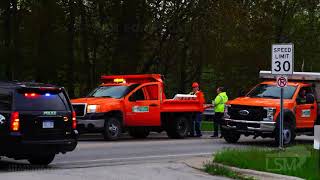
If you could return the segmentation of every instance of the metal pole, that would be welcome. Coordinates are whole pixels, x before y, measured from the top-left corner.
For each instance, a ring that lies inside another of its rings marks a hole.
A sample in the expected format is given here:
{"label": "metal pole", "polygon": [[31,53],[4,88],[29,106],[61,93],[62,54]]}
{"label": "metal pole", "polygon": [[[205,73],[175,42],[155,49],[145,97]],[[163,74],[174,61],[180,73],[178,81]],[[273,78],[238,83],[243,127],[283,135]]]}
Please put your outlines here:
{"label": "metal pole", "polygon": [[280,129],[279,133],[280,131],[280,136],[279,140],[280,140],[279,144],[279,148],[282,149],[283,149],[284,146],[283,141],[283,123],[284,119],[283,110],[283,93],[284,89],[282,88],[281,88],[280,103]]}

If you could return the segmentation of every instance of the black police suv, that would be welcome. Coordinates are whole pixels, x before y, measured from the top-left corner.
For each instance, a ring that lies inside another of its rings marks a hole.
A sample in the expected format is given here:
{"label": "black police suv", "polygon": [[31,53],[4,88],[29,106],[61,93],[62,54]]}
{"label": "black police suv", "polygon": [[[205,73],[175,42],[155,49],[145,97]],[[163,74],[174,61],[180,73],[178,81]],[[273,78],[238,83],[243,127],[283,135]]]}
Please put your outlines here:
{"label": "black police suv", "polygon": [[0,156],[4,156],[18,160],[23,159],[27,159],[31,164],[40,165],[47,165],[52,162],[56,154],[72,151],[76,148],[77,144],[78,133],[76,129],[76,115],[72,108],[69,98],[64,88],[38,83],[1,82],[0,83]]}

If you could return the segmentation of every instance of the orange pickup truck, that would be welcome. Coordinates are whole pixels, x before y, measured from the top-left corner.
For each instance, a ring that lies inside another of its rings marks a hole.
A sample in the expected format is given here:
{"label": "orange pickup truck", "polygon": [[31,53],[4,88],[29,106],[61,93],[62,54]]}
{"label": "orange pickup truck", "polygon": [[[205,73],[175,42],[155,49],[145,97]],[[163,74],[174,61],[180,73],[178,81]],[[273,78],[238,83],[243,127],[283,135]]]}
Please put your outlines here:
{"label": "orange pickup truck", "polygon": [[[260,77],[268,80],[257,85],[248,93],[242,97],[237,98],[228,102],[226,106],[225,115],[222,125],[222,132],[226,141],[230,143],[236,143],[239,139],[241,135],[259,137],[267,138],[268,137],[275,138],[276,142],[279,142],[280,95],[280,88],[278,88],[275,82],[275,77],[268,71],[260,71]],[[320,123],[319,113],[320,95],[320,73],[315,73],[297,72],[290,76],[288,85],[284,90],[284,144],[287,145],[293,142],[296,136],[303,134],[312,136],[314,131],[314,126]]]}
{"label": "orange pickup truck", "polygon": [[166,131],[169,137],[174,138],[183,138],[187,135],[191,127],[191,121],[194,115],[198,112],[202,112],[204,107],[196,97],[190,97],[174,99],[166,99],[164,92],[164,86],[162,76],[158,74],[150,74],[146,75],[127,75],[105,76],[101,77],[102,84],[90,93],[85,98],[75,99],[71,100],[73,107],[76,112],[78,122],[77,126],[80,133],[94,133],[101,132],[106,140],[117,140],[123,132],[128,131],[132,137],[141,138],[147,137],[151,131],[158,132]]}

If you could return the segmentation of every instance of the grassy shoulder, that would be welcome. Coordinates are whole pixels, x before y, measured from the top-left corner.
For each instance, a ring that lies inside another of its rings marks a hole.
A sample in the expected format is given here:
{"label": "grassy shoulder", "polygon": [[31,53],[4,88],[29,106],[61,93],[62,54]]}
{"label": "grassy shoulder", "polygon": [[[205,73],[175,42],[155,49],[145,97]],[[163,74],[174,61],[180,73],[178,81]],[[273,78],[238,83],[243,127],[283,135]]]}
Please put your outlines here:
{"label": "grassy shoulder", "polygon": [[[280,174],[299,177],[301,178],[313,180],[320,179],[320,163],[319,152],[313,149],[311,145],[309,146],[300,146],[290,147],[283,151],[275,149],[258,148],[228,149],[223,150],[217,153],[214,158],[214,162],[245,169],[250,169]],[[207,172],[211,173],[210,164],[206,166]],[[213,164],[211,166],[215,165]]]}
{"label": "grassy shoulder", "polygon": [[213,122],[211,121],[202,121],[201,128],[202,131],[213,131]]}
{"label": "grassy shoulder", "polygon": [[206,172],[212,175],[218,176],[222,176],[234,179],[241,180],[254,180],[254,178],[245,176],[228,168],[224,167],[214,164],[205,164],[204,169]]}

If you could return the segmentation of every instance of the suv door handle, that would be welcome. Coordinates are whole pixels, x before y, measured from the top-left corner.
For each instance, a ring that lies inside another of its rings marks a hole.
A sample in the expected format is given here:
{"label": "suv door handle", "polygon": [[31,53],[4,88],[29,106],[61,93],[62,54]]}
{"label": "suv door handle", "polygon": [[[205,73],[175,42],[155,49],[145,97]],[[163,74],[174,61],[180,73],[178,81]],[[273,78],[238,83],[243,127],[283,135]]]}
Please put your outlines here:
{"label": "suv door handle", "polygon": [[153,107],[157,107],[159,105],[157,104],[151,104],[148,106]]}

